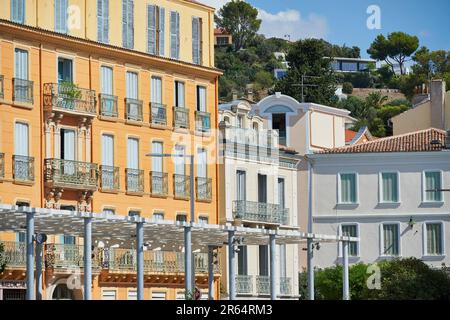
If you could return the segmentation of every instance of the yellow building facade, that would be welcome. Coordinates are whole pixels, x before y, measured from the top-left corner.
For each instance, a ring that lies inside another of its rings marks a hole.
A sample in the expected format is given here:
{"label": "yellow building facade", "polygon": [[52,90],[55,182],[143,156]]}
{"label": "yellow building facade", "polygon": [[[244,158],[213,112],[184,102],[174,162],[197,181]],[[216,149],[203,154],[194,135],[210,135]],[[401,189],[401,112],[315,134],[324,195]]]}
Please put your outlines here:
{"label": "yellow building facade", "polygon": [[[189,220],[189,161],[147,157],[149,153],[181,153],[195,156],[195,222],[218,223],[218,170],[215,158],[215,130],[218,126],[217,101],[217,85],[220,72],[214,68],[214,9],[192,1],[172,0],[149,1],[115,0],[1,0],[0,27],[0,203],[14,205],[110,214],[133,215],[180,221]],[[93,299],[134,299],[136,283],[133,257],[129,248],[110,248],[98,238],[95,245]],[[43,298],[83,298],[82,289],[67,289],[67,280],[73,272],[67,262],[82,268],[82,240],[68,235],[50,235],[44,248]],[[145,299],[174,299],[184,297],[181,255],[175,247],[145,252]],[[0,239],[10,260],[0,278],[0,298],[21,298],[24,276],[24,251],[23,235],[19,233],[1,233]],[[207,288],[207,262],[201,253],[195,256],[197,286]],[[215,292],[218,297],[219,272]]]}

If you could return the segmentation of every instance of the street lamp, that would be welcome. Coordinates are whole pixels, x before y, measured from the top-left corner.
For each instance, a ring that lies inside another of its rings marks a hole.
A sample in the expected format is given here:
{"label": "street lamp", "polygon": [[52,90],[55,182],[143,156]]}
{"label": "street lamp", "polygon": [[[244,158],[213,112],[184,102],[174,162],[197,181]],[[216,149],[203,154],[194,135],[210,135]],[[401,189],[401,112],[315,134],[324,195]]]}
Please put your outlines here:
{"label": "street lamp", "polygon": [[192,295],[194,286],[195,278],[195,273],[193,276],[193,267],[192,258],[193,254],[192,249],[192,225],[195,221],[195,217],[194,184],[194,155],[176,154],[166,154],[150,153],[145,156],[152,157],[158,157],[162,158],[166,157],[175,158],[189,158],[190,162],[190,223],[185,226],[185,295]]}

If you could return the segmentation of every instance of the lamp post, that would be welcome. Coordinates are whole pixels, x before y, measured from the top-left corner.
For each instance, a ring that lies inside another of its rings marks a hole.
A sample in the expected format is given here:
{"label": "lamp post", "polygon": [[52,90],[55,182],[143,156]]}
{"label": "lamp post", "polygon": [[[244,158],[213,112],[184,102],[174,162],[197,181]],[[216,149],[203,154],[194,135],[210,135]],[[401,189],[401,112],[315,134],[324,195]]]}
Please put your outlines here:
{"label": "lamp post", "polygon": [[154,157],[158,157],[162,158],[166,157],[181,158],[189,158],[190,162],[190,223],[185,226],[185,231],[184,235],[185,241],[185,294],[193,294],[194,285],[195,279],[195,275],[193,275],[192,250],[192,225],[195,221],[195,217],[194,182],[194,155],[176,154],[162,154],[150,153],[145,156]]}

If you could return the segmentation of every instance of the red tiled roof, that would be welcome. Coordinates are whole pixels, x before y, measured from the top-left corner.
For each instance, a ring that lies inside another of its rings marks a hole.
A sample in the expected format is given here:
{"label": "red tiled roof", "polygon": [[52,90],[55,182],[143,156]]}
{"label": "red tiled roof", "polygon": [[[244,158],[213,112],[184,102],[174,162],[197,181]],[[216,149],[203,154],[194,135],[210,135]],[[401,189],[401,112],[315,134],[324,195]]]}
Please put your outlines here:
{"label": "red tiled roof", "polygon": [[345,132],[345,142],[350,142],[355,136],[358,132],[352,130],[346,129]]}
{"label": "red tiled roof", "polygon": [[445,144],[446,131],[433,128],[391,137],[381,138],[360,144],[341,147],[319,151],[318,153],[325,154],[354,153],[370,153],[393,152],[412,152],[435,151],[439,151],[443,148],[441,147],[430,143],[435,140],[439,140],[441,145]]}
{"label": "red tiled roof", "polygon": [[222,28],[215,28],[214,31],[214,35],[229,35],[229,32],[226,30]]}

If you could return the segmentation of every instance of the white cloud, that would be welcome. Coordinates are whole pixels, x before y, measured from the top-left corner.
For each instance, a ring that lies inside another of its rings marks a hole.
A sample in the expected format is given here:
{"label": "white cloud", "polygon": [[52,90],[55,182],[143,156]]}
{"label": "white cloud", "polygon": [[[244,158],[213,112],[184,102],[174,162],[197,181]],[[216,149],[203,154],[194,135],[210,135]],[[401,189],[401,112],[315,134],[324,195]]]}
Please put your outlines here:
{"label": "white cloud", "polygon": [[262,9],[259,9],[259,17],[262,21],[260,31],[258,31],[268,37],[276,37],[283,38],[287,35],[290,35],[290,40],[295,40],[307,38],[323,38],[325,39],[328,33],[328,25],[326,19],[323,17],[313,13],[308,15],[307,18],[303,18],[298,10],[292,10],[280,11],[274,14],[268,12]]}

